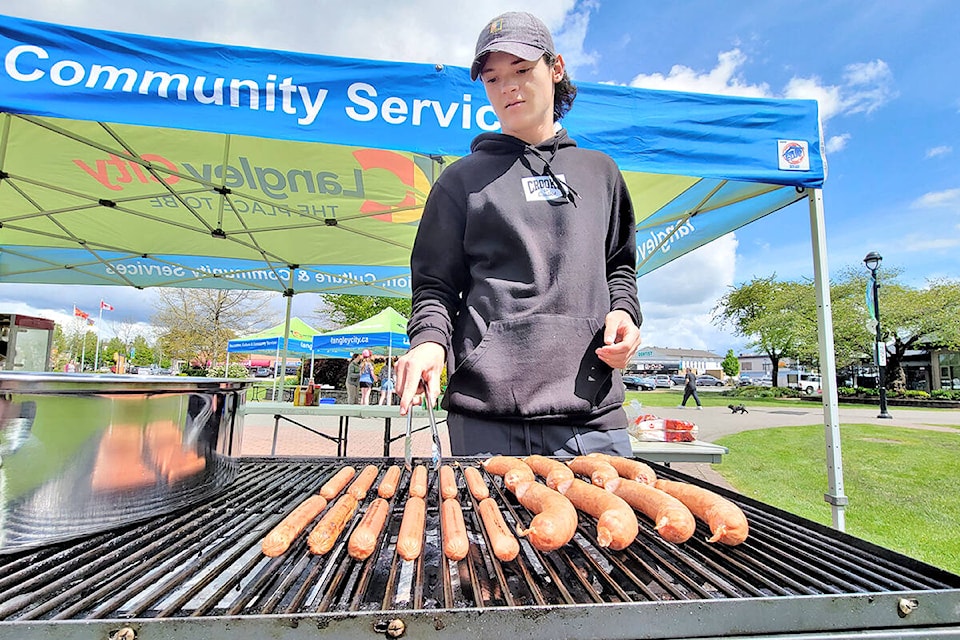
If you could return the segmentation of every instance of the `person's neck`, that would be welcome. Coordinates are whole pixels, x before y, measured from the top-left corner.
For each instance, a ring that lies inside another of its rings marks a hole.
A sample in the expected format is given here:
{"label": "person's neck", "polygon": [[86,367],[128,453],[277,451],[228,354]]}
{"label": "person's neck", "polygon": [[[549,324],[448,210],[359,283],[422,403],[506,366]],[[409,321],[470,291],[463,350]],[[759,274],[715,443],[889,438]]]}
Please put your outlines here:
{"label": "person's neck", "polygon": [[545,123],[523,131],[503,131],[503,133],[517,138],[533,146],[538,145],[554,137],[559,129],[558,125],[551,120],[548,125]]}

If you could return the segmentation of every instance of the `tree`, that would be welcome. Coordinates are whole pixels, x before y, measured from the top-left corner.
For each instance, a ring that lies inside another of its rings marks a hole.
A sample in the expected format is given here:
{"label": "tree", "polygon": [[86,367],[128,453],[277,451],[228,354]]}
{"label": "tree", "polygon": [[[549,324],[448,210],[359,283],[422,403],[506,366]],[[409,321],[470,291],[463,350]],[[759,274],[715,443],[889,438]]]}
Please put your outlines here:
{"label": "tree", "polygon": [[[751,338],[750,345],[769,355],[775,372],[782,357],[793,357],[804,363],[819,365],[818,328],[814,290],[812,282],[781,282],[772,277],[758,278],[734,288],[721,299],[714,311],[714,322],[732,325],[736,334]],[[960,280],[930,280],[924,288],[915,288],[898,283],[899,270],[887,268],[882,279],[880,294],[881,338],[886,345],[887,358],[885,387],[901,391],[906,381],[901,363],[908,350],[920,348],[960,349]],[[862,269],[846,268],[831,282],[830,299],[834,333],[835,360],[839,366],[873,360],[875,333],[866,304],[865,292],[870,280]]]}
{"label": "tree", "polygon": [[328,317],[334,324],[334,328],[346,326],[364,320],[389,307],[393,307],[396,311],[405,317],[409,317],[412,310],[412,304],[410,298],[360,296],[344,294],[327,294],[320,297],[325,308],[317,310],[317,314]]}
{"label": "tree", "polygon": [[[899,271],[885,268],[880,281],[879,295],[881,339],[886,345],[887,357],[885,386],[893,390],[904,390],[906,377],[901,364],[908,350],[920,348],[960,349],[960,281],[942,280],[928,281],[925,287],[915,288],[897,282]],[[875,328],[866,305],[865,290],[870,284],[869,277],[860,270],[850,269],[842,274],[840,282],[833,287],[834,322],[839,364],[842,345],[852,361],[873,361],[874,342],[876,338]]]}
{"label": "tree", "polygon": [[165,357],[197,362],[203,365],[208,362],[213,362],[225,356],[227,341],[239,335],[250,333],[269,324],[268,304],[273,293],[230,290],[170,289],[159,289],[156,304],[157,311],[152,320],[155,326],[164,328],[157,341]]}
{"label": "tree", "polygon": [[729,377],[733,377],[738,375],[740,371],[740,364],[732,349],[729,349],[721,363],[721,367],[725,375]]}
{"label": "tree", "polygon": [[781,359],[787,357],[797,357],[804,349],[810,338],[809,326],[804,326],[806,322],[803,311],[809,307],[808,294],[801,283],[777,281],[774,275],[766,278],[755,278],[749,282],[734,288],[720,299],[714,310],[714,322],[731,326],[736,334],[750,339],[749,345],[766,354],[772,363],[772,385],[778,386],[777,372]]}

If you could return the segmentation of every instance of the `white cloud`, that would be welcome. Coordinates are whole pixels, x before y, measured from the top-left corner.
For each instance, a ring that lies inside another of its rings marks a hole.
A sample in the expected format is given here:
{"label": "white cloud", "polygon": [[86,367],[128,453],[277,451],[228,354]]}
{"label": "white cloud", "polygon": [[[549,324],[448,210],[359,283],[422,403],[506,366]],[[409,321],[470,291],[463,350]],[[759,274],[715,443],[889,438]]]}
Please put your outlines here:
{"label": "white cloud", "polygon": [[948,155],[952,152],[952,147],[947,145],[941,145],[928,149],[925,154],[925,159],[929,159],[938,157]]}
{"label": "white cloud", "polygon": [[665,347],[697,348],[714,350],[731,348],[735,340],[727,333],[712,324],[712,312],[718,298],[725,294],[734,281],[738,241],[732,232],[640,278],[638,282],[638,292],[644,316],[642,330],[644,344]]}
{"label": "white cloud", "polygon": [[827,139],[825,143],[825,150],[828,154],[841,151],[846,147],[847,143],[851,138],[851,134],[846,133],[843,134],[832,136]]}
{"label": "white cloud", "polygon": [[911,203],[911,208],[928,208],[951,207],[960,207],[960,188],[933,192],[927,192]]}
{"label": "white cloud", "polygon": [[902,239],[900,246],[902,251],[911,252],[918,252],[941,251],[960,247],[960,236],[952,238],[946,237],[942,237],[932,238],[928,236],[916,235],[911,235]]}
{"label": "white cloud", "polygon": [[747,59],[739,48],[719,53],[717,65],[709,71],[702,73],[683,65],[674,65],[667,76],[659,73],[637,75],[629,82],[630,86],[658,89],[664,89],[705,93],[754,97],[771,97],[769,86],[765,83],[754,85],[745,81],[739,71]]}

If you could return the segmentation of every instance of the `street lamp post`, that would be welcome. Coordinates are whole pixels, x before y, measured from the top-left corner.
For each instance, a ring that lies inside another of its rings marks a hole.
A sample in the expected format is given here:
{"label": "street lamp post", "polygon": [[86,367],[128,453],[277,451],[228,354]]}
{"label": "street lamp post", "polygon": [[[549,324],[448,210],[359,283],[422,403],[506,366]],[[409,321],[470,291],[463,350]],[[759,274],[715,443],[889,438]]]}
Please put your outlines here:
{"label": "street lamp post", "polygon": [[886,353],[885,345],[882,343],[878,294],[879,288],[877,277],[877,271],[882,260],[882,256],[878,252],[872,251],[865,256],[863,261],[871,274],[873,312],[876,323],[875,348],[875,360],[878,367],[878,381],[880,404],[880,413],[877,418],[892,419],[892,415],[888,412],[885,383],[885,375]]}

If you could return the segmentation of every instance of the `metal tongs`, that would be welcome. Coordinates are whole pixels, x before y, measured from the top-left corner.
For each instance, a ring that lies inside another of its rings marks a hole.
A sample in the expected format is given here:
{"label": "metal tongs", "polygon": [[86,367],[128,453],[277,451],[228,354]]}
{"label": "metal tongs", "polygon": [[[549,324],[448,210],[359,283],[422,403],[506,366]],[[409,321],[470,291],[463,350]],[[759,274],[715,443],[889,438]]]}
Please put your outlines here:
{"label": "metal tongs", "polygon": [[[425,401],[427,406],[432,438],[432,463],[434,470],[440,469],[441,461],[441,448],[439,435],[434,410],[433,400],[426,384],[423,385]],[[407,415],[405,440],[404,441],[404,454],[405,466],[408,471],[412,471],[412,423],[414,411],[412,406]]]}

